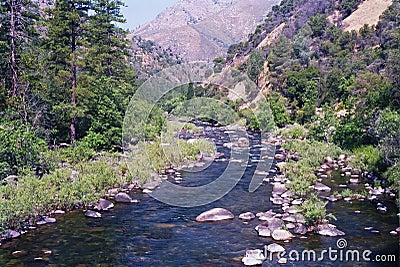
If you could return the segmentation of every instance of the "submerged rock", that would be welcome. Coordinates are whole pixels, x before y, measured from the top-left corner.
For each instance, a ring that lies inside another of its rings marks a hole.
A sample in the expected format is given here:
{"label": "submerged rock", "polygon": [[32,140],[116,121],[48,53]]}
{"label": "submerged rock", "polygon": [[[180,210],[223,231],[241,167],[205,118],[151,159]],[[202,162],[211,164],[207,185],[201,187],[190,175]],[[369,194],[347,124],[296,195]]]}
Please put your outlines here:
{"label": "submerged rock", "polygon": [[318,225],[316,229],[316,233],[320,234],[321,235],[334,237],[337,236],[344,236],[345,234],[345,233],[337,229],[335,225],[329,224],[320,224],[322,225]]}
{"label": "submerged rock", "polygon": [[102,217],[100,213],[98,212],[93,211],[89,210],[85,213],[86,218],[87,217],[92,218],[100,218]]}
{"label": "submerged rock", "polygon": [[196,219],[197,222],[210,222],[226,220],[233,219],[234,217],[234,215],[229,211],[225,209],[221,208],[215,208],[208,211],[201,213]]}
{"label": "submerged rock", "polygon": [[287,258],[280,258],[278,261],[279,264],[287,264],[288,261]]}

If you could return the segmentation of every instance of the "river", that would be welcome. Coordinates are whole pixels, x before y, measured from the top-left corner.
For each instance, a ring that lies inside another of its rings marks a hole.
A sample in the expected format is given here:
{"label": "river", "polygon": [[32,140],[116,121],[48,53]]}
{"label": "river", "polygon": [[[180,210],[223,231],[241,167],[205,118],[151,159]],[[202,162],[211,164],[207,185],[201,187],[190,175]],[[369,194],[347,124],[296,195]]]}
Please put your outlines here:
{"label": "river", "polygon": [[[191,208],[173,207],[160,202],[147,195],[136,192],[130,193],[134,199],[140,199],[139,203],[126,205],[118,204],[113,210],[102,213],[102,219],[91,219],[84,217],[83,211],[76,211],[56,217],[58,223],[41,226],[17,239],[7,242],[0,247],[0,266],[242,266],[241,259],[247,249],[262,249],[266,245],[272,243],[272,239],[259,237],[254,229],[260,223],[256,218],[247,224],[236,218],[239,213],[250,211],[255,213],[271,209],[281,213],[280,207],[273,204],[268,200],[273,188],[266,182],[258,190],[252,193],[248,192],[249,184],[255,165],[248,167],[243,177],[231,192],[216,202],[203,206]],[[393,254],[397,256],[397,262],[385,263],[331,261],[327,256],[320,262],[299,262],[291,261],[285,266],[398,266],[399,254],[399,238],[388,233],[398,227],[397,208],[392,202],[385,202],[389,209],[387,214],[377,213],[375,206],[368,201],[355,201],[351,203],[340,201],[327,204],[328,211],[334,214],[339,219],[334,224],[346,233],[345,238],[348,244],[348,249],[371,250],[374,254]],[[338,238],[308,234],[306,239],[295,238],[289,243],[277,242],[290,251],[295,249],[300,252],[305,249],[319,252],[330,247],[335,248]],[[227,161],[214,161],[207,169],[201,172],[182,172],[183,185],[188,186],[205,184],[217,178],[227,166]],[[215,223],[195,223],[196,215],[215,207],[222,207],[230,210],[237,216],[234,220]],[[218,151],[229,155],[229,151],[220,140],[217,144]],[[250,151],[254,160],[259,155],[260,145]],[[252,146],[260,144],[260,138],[256,136],[251,140]],[[276,262],[266,261],[263,266],[275,266]],[[214,128],[214,135],[223,136],[223,132]],[[372,227],[380,233],[365,230],[366,227]],[[362,213],[354,213],[357,209]]]}

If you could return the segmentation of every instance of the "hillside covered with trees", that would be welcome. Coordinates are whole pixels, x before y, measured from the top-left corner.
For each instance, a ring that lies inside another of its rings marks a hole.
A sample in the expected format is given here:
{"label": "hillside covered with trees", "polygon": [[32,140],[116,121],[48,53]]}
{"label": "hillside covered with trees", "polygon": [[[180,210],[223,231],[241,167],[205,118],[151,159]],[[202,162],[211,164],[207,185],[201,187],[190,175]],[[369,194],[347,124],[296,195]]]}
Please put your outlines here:
{"label": "hillside covered with trees", "polygon": [[[388,178],[393,187],[397,189],[400,175],[399,155],[400,157],[400,64],[400,40],[399,22],[400,2],[395,0],[382,15],[377,25],[365,25],[358,31],[345,31],[341,26],[343,20],[356,10],[361,1],[324,1],[312,0],[287,1],[283,0],[279,6],[275,6],[272,11],[246,42],[231,46],[226,61],[228,65],[235,66],[248,74],[267,95],[277,126],[284,127],[294,124],[299,124],[306,138],[336,145],[353,152],[364,170],[373,172],[383,178]],[[279,28],[274,40],[269,34]],[[269,45],[263,45],[266,39],[271,40]],[[333,18],[335,12],[340,15]],[[293,129],[300,130],[296,125]]]}

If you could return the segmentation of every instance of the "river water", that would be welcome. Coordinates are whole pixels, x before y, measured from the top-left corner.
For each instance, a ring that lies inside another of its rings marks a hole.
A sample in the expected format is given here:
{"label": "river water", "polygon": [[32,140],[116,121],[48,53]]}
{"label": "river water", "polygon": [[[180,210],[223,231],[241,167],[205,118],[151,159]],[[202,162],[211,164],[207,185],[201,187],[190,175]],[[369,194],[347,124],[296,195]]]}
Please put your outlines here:
{"label": "river water", "polygon": [[[125,205],[118,204],[115,209],[102,213],[102,219],[86,219],[82,211],[76,211],[57,217],[57,223],[41,226],[17,239],[3,244],[0,248],[0,266],[242,266],[241,259],[247,249],[263,249],[265,245],[272,243],[272,239],[259,237],[254,229],[260,222],[256,219],[246,224],[238,219],[215,223],[195,223],[196,216],[209,209],[216,207],[226,208],[233,212],[236,216],[243,212],[251,211],[255,213],[271,209],[282,214],[280,207],[272,204],[269,199],[272,189],[271,185],[264,183],[256,192],[248,193],[249,183],[256,167],[249,162],[249,166],[240,181],[231,192],[216,202],[203,206],[191,208],[174,207],[162,203],[149,196],[134,191],[131,195],[135,199],[139,199],[140,203]],[[387,214],[378,213],[375,206],[368,201],[354,201],[350,203],[340,201],[327,204],[328,211],[334,214],[339,219],[334,224],[346,233],[347,249],[363,251],[372,250],[371,260],[376,254],[393,255],[397,256],[397,261],[384,263],[372,262],[348,262],[337,260],[333,261],[326,256],[321,262],[289,261],[285,266],[399,266],[399,238],[388,233],[398,227],[397,209],[393,203],[385,202],[389,209]],[[287,251],[315,250],[317,253],[329,248],[337,249],[336,243],[339,238],[308,234],[306,239],[295,238],[289,243],[277,242],[285,247]],[[227,166],[227,161],[214,161],[207,169],[201,172],[182,172],[183,181],[182,185],[191,186],[207,183],[217,178]],[[218,151],[229,155],[229,150],[221,146],[223,138],[216,138]],[[278,266],[275,259],[265,261],[263,266]],[[254,158],[259,154],[260,145],[250,151]],[[260,144],[260,139],[256,134],[252,141],[252,146]],[[213,130],[215,135],[223,137],[223,131]],[[365,230],[366,227],[372,227],[380,233]]]}

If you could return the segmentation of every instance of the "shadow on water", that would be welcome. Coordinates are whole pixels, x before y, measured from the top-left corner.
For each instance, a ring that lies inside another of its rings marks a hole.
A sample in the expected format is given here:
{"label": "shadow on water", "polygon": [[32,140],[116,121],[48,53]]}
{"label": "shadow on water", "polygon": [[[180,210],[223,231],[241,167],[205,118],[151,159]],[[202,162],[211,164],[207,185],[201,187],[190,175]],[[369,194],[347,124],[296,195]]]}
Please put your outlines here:
{"label": "shadow on water", "polygon": [[[182,266],[242,266],[241,259],[247,249],[260,249],[273,242],[271,238],[259,238],[254,228],[260,223],[256,219],[246,224],[236,218],[230,221],[214,223],[196,223],[195,219],[198,214],[215,207],[223,207],[232,211],[236,216],[240,213],[250,211],[254,213],[271,209],[281,213],[280,207],[272,204],[269,199],[272,189],[270,185],[264,184],[254,193],[248,193],[250,180],[255,169],[255,165],[248,167],[242,179],[231,192],[216,202],[204,206],[191,208],[172,207],[157,201],[147,195],[133,193],[133,197],[141,200],[138,204],[118,205],[114,210],[103,213],[102,219],[87,219],[80,210],[57,218],[58,222],[53,225],[45,225],[28,233],[20,238],[4,244],[0,249],[0,266]],[[398,266],[399,239],[388,234],[398,226],[397,211],[395,205],[390,205],[388,214],[380,214],[369,201],[354,201],[350,204],[342,201],[328,204],[328,211],[336,215],[338,219],[335,223],[340,230],[346,231],[347,249],[370,250],[375,254],[396,254],[397,261],[385,265],[374,262],[332,262],[327,257],[321,262],[290,262],[285,266]],[[336,243],[339,238],[318,236],[310,234],[307,239],[294,238],[290,243],[277,242],[285,247],[288,252],[295,249],[299,251],[312,249],[318,252],[330,248],[337,249]],[[226,168],[227,161],[218,161],[202,172],[182,172],[183,185],[190,186],[205,184],[217,178]],[[251,145],[259,148],[250,150],[252,160],[258,160],[260,153],[260,138],[256,134]],[[218,146],[218,150],[229,157],[229,149]],[[279,266],[274,262],[266,261],[263,266]],[[373,226],[379,233],[364,230]],[[222,132],[215,130],[213,134],[219,136]],[[13,255],[14,251],[22,251]],[[52,251],[49,255],[45,251]]]}

